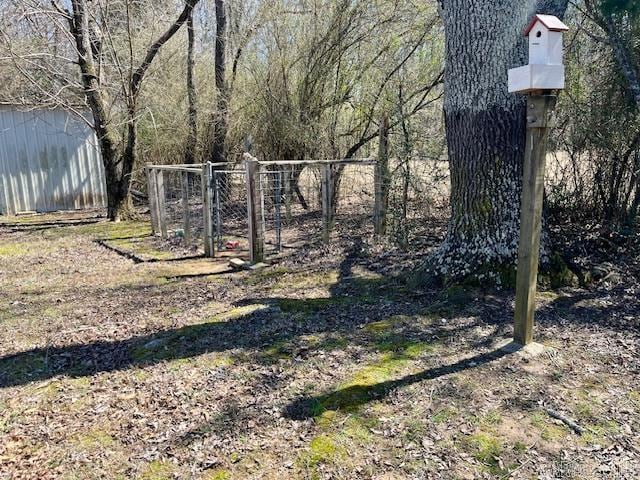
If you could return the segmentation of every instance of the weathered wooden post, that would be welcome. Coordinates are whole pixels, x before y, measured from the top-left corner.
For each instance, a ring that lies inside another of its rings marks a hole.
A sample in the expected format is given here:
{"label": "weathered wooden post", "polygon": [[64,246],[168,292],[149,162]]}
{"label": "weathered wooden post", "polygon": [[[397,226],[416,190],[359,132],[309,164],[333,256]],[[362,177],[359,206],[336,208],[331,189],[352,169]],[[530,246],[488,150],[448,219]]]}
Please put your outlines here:
{"label": "weathered wooden post", "polygon": [[244,155],[246,172],[247,205],[250,255],[250,260],[253,265],[264,261],[264,237],[262,217],[262,202],[259,185],[259,163],[257,159],[246,152]]}
{"label": "weathered wooden post", "polygon": [[292,174],[293,166],[285,165],[284,168],[284,193],[285,201],[286,221],[288,225],[292,219],[291,202],[292,204],[292,192],[291,185],[293,176]]}
{"label": "weathered wooden post", "polygon": [[212,207],[213,203],[212,172],[212,168],[210,163],[205,163],[202,167],[201,182],[202,180],[203,212],[203,235],[205,256],[211,258],[215,256]]}
{"label": "weathered wooden post", "polygon": [[374,210],[374,233],[379,236],[386,235],[387,221],[388,196],[390,183],[389,162],[389,123],[388,118],[385,114],[380,124],[378,159],[375,167],[374,182],[375,193]]}
{"label": "weathered wooden post", "polygon": [[334,212],[333,197],[333,186],[332,169],[330,163],[322,163],[322,170],[321,192],[322,206],[323,230],[323,241],[329,243],[331,233],[333,229]]}
{"label": "weathered wooden post", "polygon": [[191,244],[190,212],[189,195],[190,195],[189,182],[189,172],[184,170],[181,174],[182,190],[181,188],[183,215],[183,219],[184,241],[187,246]]}
{"label": "weathered wooden post", "polygon": [[147,189],[150,212],[152,228],[152,234],[157,236],[160,232],[159,218],[158,211],[158,205],[156,172],[149,164],[145,167],[147,179]]}
{"label": "weathered wooden post", "polygon": [[155,176],[156,178],[157,207],[158,211],[158,221],[160,229],[161,234],[163,238],[168,238],[167,224],[166,213],[165,195],[164,178],[164,173],[162,169],[158,169]]}
{"label": "weathered wooden post", "polygon": [[545,165],[549,131],[556,101],[553,91],[564,88],[565,78],[563,59],[562,34],[569,28],[556,17],[548,15],[536,15],[525,31],[525,35],[529,37],[529,65],[509,71],[509,93],[527,93],[527,131],[525,156],[523,170],[523,185],[521,201],[520,232],[516,288],[514,341],[522,346],[533,342],[533,335],[538,266],[539,260]]}

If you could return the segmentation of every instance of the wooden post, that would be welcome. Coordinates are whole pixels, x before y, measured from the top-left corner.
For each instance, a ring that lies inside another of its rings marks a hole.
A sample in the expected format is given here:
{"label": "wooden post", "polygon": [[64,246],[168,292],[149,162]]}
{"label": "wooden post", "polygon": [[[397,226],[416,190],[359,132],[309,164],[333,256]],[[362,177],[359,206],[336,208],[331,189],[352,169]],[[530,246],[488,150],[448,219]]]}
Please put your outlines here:
{"label": "wooden post", "polygon": [[183,219],[184,241],[186,245],[191,245],[190,215],[190,210],[189,197],[190,193],[189,184],[189,172],[184,171],[181,172],[182,190],[181,194],[182,194]]}
{"label": "wooden post", "polygon": [[322,165],[322,177],[321,190],[323,221],[323,242],[329,242],[333,226],[334,214],[332,200],[333,196],[332,192],[333,188],[332,173],[331,164],[327,163]]}
{"label": "wooden post", "polygon": [[202,167],[202,173],[201,177],[202,185],[204,228],[203,229],[203,235],[205,256],[211,258],[215,256],[212,213],[213,197],[213,192],[211,179],[212,171],[210,163],[205,163]]}
{"label": "wooden post", "polygon": [[291,206],[292,200],[291,182],[293,177],[292,172],[293,167],[285,165],[283,170],[284,174],[284,190],[285,202],[286,220],[288,224],[291,222],[292,216]]}
{"label": "wooden post", "polygon": [[521,202],[521,219],[516,290],[514,341],[522,345],[527,345],[533,341],[533,334],[535,307],[535,299],[539,258],[546,154],[551,119],[556,103],[556,96],[533,93],[528,96],[527,107],[527,135],[523,174],[523,185]]}
{"label": "wooden post", "polygon": [[389,123],[388,118],[385,114],[380,124],[378,160],[375,167],[374,184],[375,191],[374,232],[377,235],[382,236],[386,234],[387,220],[388,196],[390,184],[389,161],[389,154],[388,150],[389,144]]}
{"label": "wooden post", "polygon": [[254,264],[264,261],[264,237],[262,217],[262,200],[260,195],[259,182],[259,162],[249,154],[245,154],[246,182],[249,240],[251,257],[250,258],[251,263]]}
{"label": "wooden post", "polygon": [[153,235],[158,235],[160,232],[158,209],[158,204],[156,171],[148,166],[146,166],[147,186],[148,197]]}
{"label": "wooden post", "polygon": [[166,211],[165,198],[164,175],[163,170],[157,170],[155,175],[156,179],[157,204],[158,212],[158,220],[161,234],[163,238],[168,238],[167,226]]}

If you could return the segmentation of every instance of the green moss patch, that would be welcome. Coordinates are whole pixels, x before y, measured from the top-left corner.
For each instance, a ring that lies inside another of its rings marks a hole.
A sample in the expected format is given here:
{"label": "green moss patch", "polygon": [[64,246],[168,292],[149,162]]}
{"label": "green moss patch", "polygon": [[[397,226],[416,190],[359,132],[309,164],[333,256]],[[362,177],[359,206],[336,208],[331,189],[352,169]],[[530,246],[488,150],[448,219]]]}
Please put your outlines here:
{"label": "green moss patch", "polygon": [[322,463],[331,463],[345,456],[346,452],[345,448],[338,444],[333,436],[326,435],[322,435],[312,439],[309,445],[309,451],[305,454],[305,459],[308,464],[313,466]]}
{"label": "green moss patch", "polygon": [[232,477],[230,472],[226,470],[222,469],[217,469],[212,471],[208,472],[203,476],[203,480],[231,480]]}
{"label": "green moss patch", "polygon": [[343,384],[335,391],[315,398],[310,405],[310,414],[314,417],[318,417],[328,410],[335,410],[351,412],[356,412],[360,406],[384,394],[392,385],[393,381],[407,368],[411,361],[416,359],[431,347],[427,344],[418,342],[410,342],[397,349],[391,349],[376,361],[357,371],[349,381]]}
{"label": "green moss patch", "polygon": [[458,415],[458,410],[453,407],[446,407],[437,411],[431,418],[434,423],[437,424],[445,423],[452,419]]}
{"label": "green moss patch", "polygon": [[[6,243],[0,244],[0,257],[15,257],[27,255],[30,251],[27,245],[23,243],[15,242],[13,243]],[[37,252],[40,253],[40,251]]]}
{"label": "green moss patch", "polygon": [[492,475],[507,475],[509,471],[500,466],[500,457],[503,452],[503,444],[499,439],[488,433],[477,433],[463,439],[463,445],[473,456],[477,460],[485,466]]}
{"label": "green moss patch", "polygon": [[169,480],[173,478],[174,470],[174,465],[167,461],[156,460],[149,463],[141,474],[140,476],[140,480]]}

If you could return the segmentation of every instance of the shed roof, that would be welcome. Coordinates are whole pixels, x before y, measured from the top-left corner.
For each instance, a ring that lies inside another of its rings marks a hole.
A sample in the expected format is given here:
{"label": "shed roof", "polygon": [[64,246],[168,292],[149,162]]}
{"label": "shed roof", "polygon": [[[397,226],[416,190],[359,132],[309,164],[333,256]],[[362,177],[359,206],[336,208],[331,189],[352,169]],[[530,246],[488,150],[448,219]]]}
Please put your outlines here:
{"label": "shed roof", "polygon": [[540,21],[545,27],[551,31],[568,31],[570,28],[557,17],[552,15],[537,14],[533,18],[528,26],[524,31],[524,35],[527,37],[537,22]]}

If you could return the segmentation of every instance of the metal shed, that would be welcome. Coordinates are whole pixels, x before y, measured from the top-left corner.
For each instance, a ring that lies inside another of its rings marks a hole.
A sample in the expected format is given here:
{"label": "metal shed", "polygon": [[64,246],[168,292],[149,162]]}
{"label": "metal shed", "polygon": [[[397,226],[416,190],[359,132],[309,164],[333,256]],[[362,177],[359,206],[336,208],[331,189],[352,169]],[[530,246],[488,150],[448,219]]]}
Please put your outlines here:
{"label": "metal shed", "polygon": [[77,115],[62,109],[20,108],[10,105],[0,105],[0,214],[9,215],[24,212],[41,212],[101,207],[106,206],[106,189],[104,172],[95,132],[84,120]]}

